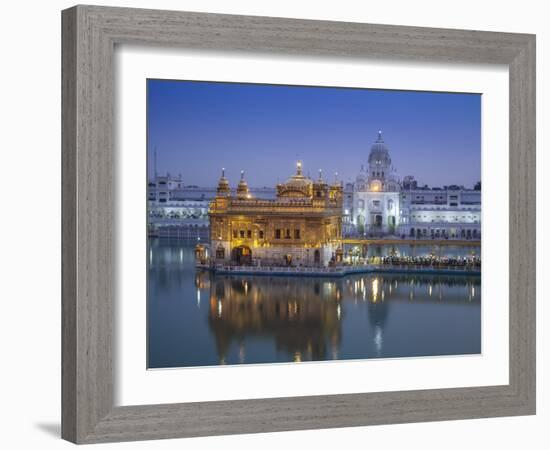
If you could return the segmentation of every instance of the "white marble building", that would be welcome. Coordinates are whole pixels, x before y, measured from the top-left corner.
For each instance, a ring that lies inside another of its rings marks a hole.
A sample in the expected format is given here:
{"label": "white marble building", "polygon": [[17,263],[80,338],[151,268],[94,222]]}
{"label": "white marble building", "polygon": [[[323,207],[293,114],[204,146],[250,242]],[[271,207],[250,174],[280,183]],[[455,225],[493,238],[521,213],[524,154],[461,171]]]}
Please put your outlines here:
{"label": "white marble building", "polygon": [[451,186],[445,189],[433,188],[418,188],[413,176],[405,177],[406,182],[401,183],[392,164],[388,148],[379,131],[378,138],[370,149],[367,169],[362,165],[354,183],[346,184],[344,192],[344,233],[350,235],[377,236],[391,235],[420,238],[480,239],[481,235],[481,190],[465,189],[460,186]]}
{"label": "white marble building", "polygon": [[381,131],[378,138],[371,148],[369,156],[367,170],[363,165],[356,178],[354,188],[353,202],[351,206],[352,214],[352,223],[359,234],[369,234],[373,235],[386,234],[394,234],[400,222],[399,198],[400,188],[391,160],[388,149],[383,140]]}
{"label": "white marble building", "polygon": [[397,233],[408,237],[427,238],[442,238],[477,239],[481,238],[481,191],[457,188],[442,190],[435,190],[417,189],[408,191],[402,190],[400,198],[401,220]]}

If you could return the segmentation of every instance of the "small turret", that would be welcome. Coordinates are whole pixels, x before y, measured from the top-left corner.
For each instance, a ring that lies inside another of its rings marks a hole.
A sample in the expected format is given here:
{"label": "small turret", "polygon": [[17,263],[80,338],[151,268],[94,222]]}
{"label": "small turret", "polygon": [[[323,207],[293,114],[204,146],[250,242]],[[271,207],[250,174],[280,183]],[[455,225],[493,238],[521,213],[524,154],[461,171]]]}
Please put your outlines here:
{"label": "small turret", "polygon": [[241,199],[245,199],[250,198],[249,188],[248,187],[247,183],[244,178],[244,171],[241,171],[241,178],[237,187],[237,198]]}
{"label": "small turret", "polygon": [[328,187],[326,182],[324,180],[322,175],[322,171],[320,168],[318,172],[318,177],[313,183],[313,187],[314,197],[317,199],[325,199],[326,196],[328,191]]}
{"label": "small turret", "polygon": [[220,196],[229,196],[231,192],[230,186],[228,181],[225,177],[225,170],[226,169],[222,168],[222,174],[219,181],[217,189],[217,195]]}

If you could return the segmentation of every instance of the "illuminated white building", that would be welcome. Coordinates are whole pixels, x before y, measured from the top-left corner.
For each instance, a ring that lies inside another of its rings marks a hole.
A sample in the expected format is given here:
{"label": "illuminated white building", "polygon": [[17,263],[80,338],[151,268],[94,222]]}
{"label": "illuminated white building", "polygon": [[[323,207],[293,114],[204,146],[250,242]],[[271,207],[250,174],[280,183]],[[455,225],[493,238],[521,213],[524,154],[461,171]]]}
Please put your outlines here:
{"label": "illuminated white building", "polygon": [[404,237],[429,238],[479,239],[481,235],[481,191],[455,186],[451,186],[445,189],[419,189],[413,177],[407,176],[402,184],[397,178],[395,170],[392,165],[388,149],[379,131],[378,138],[372,146],[369,154],[367,170],[362,166],[353,186],[349,185],[345,191],[354,193],[344,197],[344,209],[349,219],[348,227],[343,229],[349,234],[356,234],[370,236],[395,235]]}
{"label": "illuminated white building", "polygon": [[359,234],[394,234],[400,222],[399,195],[400,187],[395,175],[388,149],[383,141],[381,132],[379,132],[378,138],[371,148],[369,156],[367,170],[362,164],[361,169],[356,178],[352,206],[352,222]]}
{"label": "illuminated white building", "polygon": [[401,220],[397,233],[408,237],[476,239],[481,238],[481,191],[457,188],[442,190],[435,190],[419,189],[401,192],[400,200]]}

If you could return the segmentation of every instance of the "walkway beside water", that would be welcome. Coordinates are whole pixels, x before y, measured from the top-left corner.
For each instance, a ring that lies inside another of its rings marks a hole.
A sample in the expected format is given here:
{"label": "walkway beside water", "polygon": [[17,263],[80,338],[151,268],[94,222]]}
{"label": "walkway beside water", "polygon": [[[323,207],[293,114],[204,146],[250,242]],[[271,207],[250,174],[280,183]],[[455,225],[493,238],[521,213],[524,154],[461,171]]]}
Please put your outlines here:
{"label": "walkway beside water", "polygon": [[480,267],[466,266],[457,266],[439,267],[415,265],[372,265],[374,264],[351,266],[325,267],[273,267],[251,266],[230,266],[226,265],[211,266],[198,264],[197,268],[205,270],[210,270],[218,274],[252,275],[289,276],[335,277],[341,277],[352,274],[371,273],[397,273],[420,274],[447,275],[481,275],[481,271]]}

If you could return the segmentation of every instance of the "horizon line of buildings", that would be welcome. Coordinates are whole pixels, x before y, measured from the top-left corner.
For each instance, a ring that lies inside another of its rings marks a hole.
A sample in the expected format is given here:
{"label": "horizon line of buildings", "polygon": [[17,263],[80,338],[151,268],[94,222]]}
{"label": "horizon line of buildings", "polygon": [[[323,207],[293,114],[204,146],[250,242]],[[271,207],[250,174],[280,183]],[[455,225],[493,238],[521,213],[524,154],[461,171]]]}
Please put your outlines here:
{"label": "horizon line of buildings", "polygon": [[[366,165],[362,165],[354,181],[336,182],[342,188],[342,232],[344,236],[355,236],[376,237],[389,235],[416,238],[481,239],[481,182],[470,189],[455,185],[440,187],[419,186],[415,178],[410,175],[398,180],[388,150],[380,131],[377,139],[371,146]],[[177,226],[209,227],[208,216],[209,207],[216,197],[218,188],[191,186],[184,185],[181,175],[173,176],[168,173],[148,181],[149,224],[154,227]],[[251,188],[247,187],[250,198],[273,200],[278,196],[278,187]],[[238,185],[233,188],[227,182],[228,196],[238,196]],[[313,179],[303,175],[300,162],[300,176],[314,183]]]}

